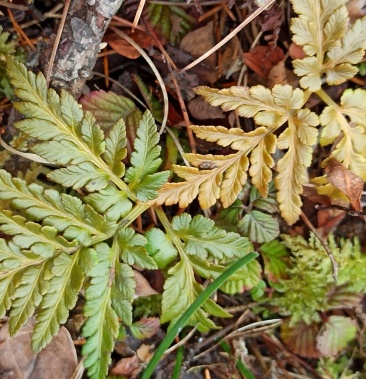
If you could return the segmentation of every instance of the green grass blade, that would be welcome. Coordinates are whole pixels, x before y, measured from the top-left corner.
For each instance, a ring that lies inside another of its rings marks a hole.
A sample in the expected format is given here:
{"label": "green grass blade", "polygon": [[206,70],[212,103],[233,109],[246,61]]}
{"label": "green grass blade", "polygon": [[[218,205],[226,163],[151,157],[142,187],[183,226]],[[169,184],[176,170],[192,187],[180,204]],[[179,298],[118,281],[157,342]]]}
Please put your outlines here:
{"label": "green grass blade", "polygon": [[176,336],[186,324],[191,317],[213,293],[240,268],[247,264],[258,256],[256,252],[251,252],[233,264],[208,286],[187,309],[174,325],[171,328],[169,332],[160,344],[153,357],[148,364],[141,378],[142,379],[149,379],[164,353],[173,341]]}

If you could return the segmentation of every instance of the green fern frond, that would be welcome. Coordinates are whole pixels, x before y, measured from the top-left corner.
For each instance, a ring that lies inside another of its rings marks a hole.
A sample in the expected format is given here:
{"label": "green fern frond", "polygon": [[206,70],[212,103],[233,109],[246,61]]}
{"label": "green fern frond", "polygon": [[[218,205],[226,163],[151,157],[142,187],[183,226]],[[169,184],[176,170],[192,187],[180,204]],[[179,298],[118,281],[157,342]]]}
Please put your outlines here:
{"label": "green fern frond", "polygon": [[119,326],[117,315],[111,305],[112,288],[115,278],[115,264],[118,253],[107,245],[103,243],[95,246],[98,256],[98,262],[92,271],[91,276],[91,283],[86,292],[86,303],[84,309],[84,314],[88,318],[83,328],[83,335],[88,339],[82,351],[86,358],[84,364],[88,371],[89,376],[94,379],[104,379],[107,373],[109,363],[111,362],[110,354],[114,346],[114,339],[118,336]]}
{"label": "green fern frond", "polygon": [[13,215],[11,211],[3,210],[0,214],[0,229],[7,234],[14,236],[12,241],[22,249],[31,249],[36,254],[44,258],[49,258],[57,251],[73,252],[75,244],[69,242],[60,236],[57,236],[57,229],[47,226],[42,227],[38,224],[33,222],[27,222],[24,217],[17,215]]}
{"label": "green fern frond", "polygon": [[44,294],[48,291],[50,283],[44,279],[46,268],[47,270],[48,261],[44,260],[39,266],[28,267],[23,274],[20,280],[20,283],[12,297],[12,305],[10,314],[9,329],[11,335],[14,335],[29,319],[33,315],[35,310],[39,305]]}
{"label": "green fern frond", "polygon": [[113,172],[101,156],[105,151],[104,134],[92,115],[88,111],[84,114],[81,108],[69,93],[62,91],[60,97],[53,89],[47,89],[46,80],[42,74],[36,75],[28,71],[23,64],[8,58],[8,74],[14,87],[19,101],[14,104],[17,110],[28,118],[17,122],[16,126],[19,130],[42,142],[35,144],[32,148],[34,152],[53,164],[60,165],[68,165],[68,167],[52,171],[50,177],[61,184],[71,185],[77,188],[88,185],[90,190],[98,190],[106,187],[109,181],[113,182],[120,188],[128,191],[127,187],[117,174]]}
{"label": "green fern frond", "polygon": [[176,234],[185,244],[184,248],[188,255],[192,255],[202,260],[209,260],[216,259],[220,262],[232,258],[242,257],[244,250],[251,251],[251,246],[250,242],[239,237],[237,233],[227,232],[215,226],[214,221],[205,217],[198,215],[193,218],[188,214],[184,214],[174,217],[172,221],[172,227]]}
{"label": "green fern frond", "polygon": [[[44,225],[48,225],[54,227],[60,232],[64,232],[65,238],[79,238],[86,235],[88,240],[92,235],[106,238],[113,233],[114,226],[111,222],[99,215],[89,206],[82,203],[80,199],[66,194],[62,194],[54,189],[47,189],[37,184],[32,184],[28,185],[25,181],[18,178],[12,178],[10,174],[4,170],[0,170],[0,200],[11,200],[11,204],[13,208],[23,211],[27,217],[38,221],[42,221]],[[85,236],[81,242],[85,242]]]}
{"label": "green fern frond", "polygon": [[40,304],[37,319],[32,338],[32,349],[37,352],[49,343],[54,335],[58,332],[60,325],[66,322],[69,314],[69,310],[75,306],[79,292],[84,281],[84,273],[79,265],[80,249],[71,256],[64,253],[61,254],[53,260],[53,265],[51,270],[52,276],[47,293],[43,298]]}
{"label": "green fern frond", "polygon": [[142,268],[156,270],[157,266],[155,262],[148,254],[145,247],[147,243],[147,239],[143,236],[137,233],[131,228],[120,229],[116,236],[116,240],[120,251],[120,260],[130,265],[136,264]]}
{"label": "green fern frond", "polygon": [[157,192],[167,180],[169,176],[169,172],[165,171],[157,173],[156,172],[162,161],[159,157],[161,148],[158,144],[159,138],[154,120],[150,112],[145,112],[140,122],[137,132],[137,137],[134,142],[134,151],[131,157],[131,167],[126,171],[125,179],[129,184],[129,188],[136,196],[140,201],[147,201],[156,198]]}

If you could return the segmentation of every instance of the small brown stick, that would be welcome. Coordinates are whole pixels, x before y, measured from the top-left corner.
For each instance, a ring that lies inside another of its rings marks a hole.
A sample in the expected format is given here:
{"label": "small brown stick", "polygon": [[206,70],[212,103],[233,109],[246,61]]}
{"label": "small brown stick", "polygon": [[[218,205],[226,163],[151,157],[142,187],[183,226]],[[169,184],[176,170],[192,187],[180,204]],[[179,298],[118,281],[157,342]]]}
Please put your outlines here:
{"label": "small brown stick", "polygon": [[135,16],[132,27],[132,32],[134,31],[137,26],[141,16],[146,0],[140,0],[140,2],[137,10]]}
{"label": "small brown stick", "polygon": [[[110,25],[116,26],[120,26],[133,27],[133,23],[118,16],[114,16],[113,15],[112,20],[115,20],[110,23]],[[144,31],[146,30],[142,27],[138,25],[136,25],[135,29],[142,31]]]}
{"label": "small brown stick", "polygon": [[53,66],[55,58],[60,41],[61,37],[64,27],[71,0],[66,0],[59,26],[55,40],[52,50],[51,56],[49,62],[48,69],[47,67],[46,79],[47,85],[49,84],[51,76]]}
{"label": "small brown stick", "polygon": [[332,275],[335,283],[337,283],[338,275],[338,265],[335,259],[333,254],[330,250],[328,245],[325,240],[321,237],[316,228],[312,225],[310,221],[304,213],[305,212],[301,211],[301,217],[310,230],[311,230],[322,245],[331,261],[332,265]]}
{"label": "small brown stick", "polygon": [[182,73],[192,68],[205,59],[220,48],[230,40],[234,36],[261,13],[265,10],[276,1],[274,0],[270,0],[264,4],[249,16],[236,28],[222,40],[212,48],[200,57],[195,60],[179,71]]}
{"label": "small brown stick", "polygon": [[194,153],[196,153],[196,146],[194,138],[193,133],[190,127],[192,124],[189,119],[188,113],[181,93],[180,89],[175,76],[175,72],[173,72],[172,68],[169,63],[170,62],[167,62],[167,66],[169,70],[176,92],[181,109],[182,113],[185,123],[191,150]]}
{"label": "small brown stick", "polygon": [[10,3],[6,1],[0,1],[0,6],[3,6],[9,8],[18,10],[27,11],[29,10],[29,5],[27,6],[16,4]]}
{"label": "small brown stick", "polygon": [[34,45],[30,40],[26,34],[21,28],[14,18],[13,15],[12,11],[9,9],[7,9],[9,16],[10,19],[16,32],[17,32],[21,40],[24,40],[24,43],[28,44],[30,48],[34,51],[36,51],[36,47]]}

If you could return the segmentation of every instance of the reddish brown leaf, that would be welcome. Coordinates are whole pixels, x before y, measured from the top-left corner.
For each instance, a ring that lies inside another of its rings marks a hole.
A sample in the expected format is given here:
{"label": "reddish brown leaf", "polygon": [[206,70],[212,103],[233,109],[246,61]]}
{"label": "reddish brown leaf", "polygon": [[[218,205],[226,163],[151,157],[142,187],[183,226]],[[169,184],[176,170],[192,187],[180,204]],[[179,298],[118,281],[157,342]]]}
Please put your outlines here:
{"label": "reddish brown leaf", "polygon": [[284,322],[281,327],[281,336],[283,340],[292,352],[299,355],[303,357],[311,358],[315,358],[319,357],[319,352],[316,346],[317,340],[316,340],[319,330],[319,325],[314,322],[309,325],[305,323],[301,322],[297,323],[294,327],[290,327],[288,323]]}
{"label": "reddish brown leaf", "polygon": [[303,47],[298,45],[292,42],[289,48],[289,53],[290,57],[294,60],[299,59],[303,59],[307,56],[303,49]]}
{"label": "reddish brown leaf", "polygon": [[[110,46],[119,54],[128,58],[133,59],[140,57],[140,53],[132,46],[126,41],[122,38],[115,34],[107,35],[104,40],[109,43]],[[134,30],[136,31],[128,36],[133,39],[140,47],[146,49],[154,45],[154,40],[149,36],[138,30]]]}
{"label": "reddish brown leaf", "polygon": [[327,295],[328,299],[328,304],[333,308],[343,308],[347,307],[351,308],[359,305],[363,297],[363,294],[358,294],[350,291],[348,286],[349,285],[345,284],[340,286],[333,285]]}
{"label": "reddish brown leaf", "polygon": [[243,53],[243,56],[245,64],[256,73],[263,78],[267,79],[270,72],[274,65],[275,65],[285,58],[282,50],[278,46],[273,49],[269,46],[257,46],[251,50],[253,51],[247,53]]}
{"label": "reddish brown leaf", "polygon": [[123,375],[127,377],[130,377],[138,373],[140,369],[139,361],[138,357],[135,355],[131,357],[123,358],[117,362],[115,366],[110,370],[110,375]]}
{"label": "reddish brown leaf", "polygon": [[155,335],[158,331],[160,327],[160,322],[159,318],[144,318],[140,320],[131,325],[130,328],[131,332],[134,337],[142,340],[143,339],[150,338]]}
{"label": "reddish brown leaf", "polygon": [[336,187],[346,195],[349,198],[352,208],[357,211],[362,211],[361,201],[361,197],[363,189],[363,180],[349,170],[344,167],[341,163],[334,159],[329,159],[327,165],[325,169],[326,175],[329,182]]}

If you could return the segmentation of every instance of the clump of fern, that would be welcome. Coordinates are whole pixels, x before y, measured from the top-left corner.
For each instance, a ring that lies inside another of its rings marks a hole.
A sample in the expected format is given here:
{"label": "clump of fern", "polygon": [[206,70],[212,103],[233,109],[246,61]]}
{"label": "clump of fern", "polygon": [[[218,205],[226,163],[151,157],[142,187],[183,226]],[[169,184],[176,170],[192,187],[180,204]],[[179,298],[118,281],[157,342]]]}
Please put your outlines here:
{"label": "clump of fern", "polygon": [[[300,78],[300,88],[293,89],[290,85],[277,85],[271,90],[261,85],[250,87],[233,86],[227,89],[200,87],[195,92],[214,106],[221,106],[224,111],[234,110],[242,117],[254,117],[255,129],[247,133],[238,128],[228,129],[222,126],[190,126],[197,137],[232,149],[234,153],[227,155],[217,155],[185,154],[192,167],[174,166],[174,171],[183,181],[176,183],[166,183],[159,193],[157,203],[176,204],[185,207],[197,196],[202,208],[208,208],[220,200],[223,206],[227,207],[235,201],[249,175],[254,185],[263,197],[267,197],[269,184],[275,171],[275,183],[280,212],[289,225],[294,223],[300,215],[302,203],[300,196],[304,185],[308,180],[307,169],[311,164],[314,145],[319,142],[323,146],[333,144],[330,157],[335,158],[361,178],[366,179],[366,116],[365,111],[366,91],[361,89],[347,89],[341,97],[340,104],[336,104],[322,88],[323,84],[338,85],[353,77],[358,71],[357,64],[362,61],[366,47],[366,17],[358,20],[350,27],[345,0],[328,1],[322,0],[311,1],[291,0],[294,11],[299,15],[290,22],[294,42],[302,47],[307,57],[293,61],[294,71]],[[306,102],[313,92],[327,104],[319,116],[306,108]],[[317,180],[323,187],[322,192],[332,191],[324,176]],[[273,157],[276,149],[282,150],[282,157],[276,161]]]}
{"label": "clump of fern", "polygon": [[[32,141],[30,149],[44,161],[54,166],[46,174],[48,179],[58,184],[51,188],[14,177],[4,170],[0,170],[0,198],[5,203],[0,212],[0,229],[8,238],[0,238],[0,318],[9,313],[9,329],[12,336],[36,313],[36,321],[32,338],[33,351],[42,349],[67,319],[70,311],[75,305],[80,291],[85,291],[85,306],[83,311],[86,321],[81,334],[87,339],[82,351],[86,358],[84,362],[92,379],[105,377],[111,360],[110,356],[121,327],[132,325],[136,284],[135,269],[161,270],[166,277],[162,299],[161,322],[175,322],[204,289],[195,277],[215,278],[223,272],[227,265],[250,252],[252,247],[248,239],[216,227],[213,221],[200,215],[193,217],[184,213],[169,220],[160,206],[154,209],[165,231],[153,227],[144,235],[137,232],[130,226],[142,212],[150,208],[160,189],[169,177],[169,171],[158,171],[161,164],[159,138],[156,125],[150,112],[140,113],[132,104],[114,94],[107,93],[93,94],[93,99],[110,109],[107,113],[115,122],[103,119],[106,113],[99,115],[104,121],[102,129],[91,112],[84,112],[70,94],[64,91],[58,94],[52,89],[48,89],[43,75],[29,72],[23,64],[8,56],[7,71],[17,99],[13,106],[25,117],[14,125]],[[208,299],[189,320],[189,324],[197,325],[200,330],[207,330],[216,326],[209,316],[230,317],[214,300]],[[121,113],[129,122],[137,127],[133,150],[127,167],[123,162],[127,154],[126,125]],[[260,268],[258,262],[252,261],[250,266],[241,268],[231,280],[243,288],[251,271]],[[125,106],[115,106],[116,102]]]}

